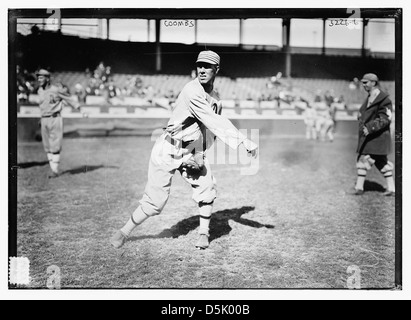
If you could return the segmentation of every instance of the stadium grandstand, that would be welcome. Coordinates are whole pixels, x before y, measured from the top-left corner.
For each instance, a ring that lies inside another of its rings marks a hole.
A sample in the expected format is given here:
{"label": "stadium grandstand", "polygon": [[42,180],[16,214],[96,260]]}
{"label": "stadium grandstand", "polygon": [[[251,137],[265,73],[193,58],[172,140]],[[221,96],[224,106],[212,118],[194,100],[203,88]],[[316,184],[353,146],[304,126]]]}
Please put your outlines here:
{"label": "stadium grandstand", "polygon": [[[195,76],[195,58],[198,52],[206,48],[218,52],[222,60],[221,70],[215,84],[223,103],[226,116],[233,117],[291,118],[299,120],[308,103],[321,109],[335,103],[340,119],[355,120],[357,111],[365,96],[359,80],[364,73],[373,72],[379,75],[382,87],[395,103],[395,56],[394,19],[382,16],[371,10],[353,18],[346,10],[333,10],[320,13],[306,10],[287,11],[247,10],[222,11],[170,10],[143,12],[145,10],[126,11],[118,10],[114,13],[109,10],[97,11],[91,19],[88,12],[64,9],[51,19],[40,10],[31,13],[30,18],[16,15],[15,40],[12,45],[15,51],[14,61],[17,68],[17,109],[19,116],[26,117],[38,114],[37,105],[36,82],[33,73],[40,68],[46,68],[53,72],[53,81],[63,83],[94,116],[104,113],[112,115],[121,114],[137,117],[167,118],[175,100],[184,85]],[[226,29],[233,41],[222,44],[221,40],[210,41],[206,35],[215,31],[211,26],[222,24],[221,34]],[[139,21],[139,25],[131,25],[128,30],[128,39],[117,38],[115,27],[126,21]],[[257,43],[249,40],[260,33],[263,22],[267,25],[263,32],[272,32],[272,40]],[[388,44],[382,52],[380,47],[373,48],[373,35],[382,31]],[[338,29],[331,27],[339,21],[345,21],[346,25]],[[346,35],[355,39],[352,46],[346,45]],[[214,20],[208,31],[206,27],[211,16]],[[132,40],[135,34],[142,34],[139,40]],[[347,25],[347,21],[356,26],[355,30]],[[68,108],[67,113],[76,113]]]}

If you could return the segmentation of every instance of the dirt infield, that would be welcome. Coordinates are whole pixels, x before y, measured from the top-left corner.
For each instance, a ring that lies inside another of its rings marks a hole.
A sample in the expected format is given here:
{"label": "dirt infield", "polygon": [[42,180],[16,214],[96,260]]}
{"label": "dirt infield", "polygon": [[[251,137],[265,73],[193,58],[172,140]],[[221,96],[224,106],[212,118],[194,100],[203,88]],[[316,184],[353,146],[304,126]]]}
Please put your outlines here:
{"label": "dirt infield", "polygon": [[357,266],[361,276],[360,284],[363,289],[393,288],[395,271],[395,199],[383,197],[385,181],[374,167],[367,178],[365,195],[358,197],[345,194],[354,186],[356,176],[355,161],[356,138],[352,137],[337,137],[334,143],[307,141],[301,137],[260,137],[260,158],[258,175],[241,176],[241,165],[216,164],[212,166],[217,180],[219,197],[216,201],[211,226],[211,242],[209,250],[199,251],[193,246],[197,238],[198,219],[196,205],[191,199],[191,188],[176,174],[169,201],[162,215],[151,218],[135,230],[129,242],[120,250],[111,249],[108,241],[115,230],[120,228],[137,205],[145,186],[148,162],[152,144],[149,137],[65,138],[63,147],[61,168],[63,175],[56,179],[47,180],[48,164],[40,142],[22,143],[18,144],[18,256],[28,257],[30,261],[30,288],[46,288],[51,275],[46,270],[51,266],[59,267],[62,288],[218,288],[222,289],[253,288],[275,289],[280,288],[347,288],[353,275],[346,270],[351,266]]}

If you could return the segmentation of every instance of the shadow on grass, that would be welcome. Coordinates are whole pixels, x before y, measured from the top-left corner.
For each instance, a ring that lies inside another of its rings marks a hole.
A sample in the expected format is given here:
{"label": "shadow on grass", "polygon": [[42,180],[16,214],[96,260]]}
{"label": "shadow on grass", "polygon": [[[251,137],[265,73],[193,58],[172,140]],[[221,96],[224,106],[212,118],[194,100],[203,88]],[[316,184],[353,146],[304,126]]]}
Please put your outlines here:
{"label": "shadow on grass", "polygon": [[364,191],[369,191],[384,192],[386,189],[380,184],[376,182],[372,181],[366,180],[364,184]]}
{"label": "shadow on grass", "polygon": [[97,170],[103,168],[112,168],[117,169],[120,167],[116,166],[111,166],[97,165],[91,166],[85,165],[80,167],[67,170],[62,172],[62,174],[69,174],[73,175],[78,174],[85,173]]}
{"label": "shadow on grass", "polygon": [[24,169],[33,167],[38,166],[43,166],[49,164],[49,161],[43,161],[39,162],[37,161],[33,161],[35,162],[18,163],[17,167],[19,168],[17,169]]}
{"label": "shadow on grass", "polygon": [[[229,225],[228,221],[231,220],[244,225],[255,228],[267,228],[272,229],[276,226],[261,223],[247,219],[242,218],[241,216],[255,209],[255,207],[246,206],[241,208],[224,210],[213,213],[210,223],[210,242],[230,233],[232,229]],[[145,239],[175,238],[185,235],[199,227],[199,215],[182,220],[175,225],[168,229],[164,230],[160,234],[154,235],[132,237],[128,240],[133,241]]]}

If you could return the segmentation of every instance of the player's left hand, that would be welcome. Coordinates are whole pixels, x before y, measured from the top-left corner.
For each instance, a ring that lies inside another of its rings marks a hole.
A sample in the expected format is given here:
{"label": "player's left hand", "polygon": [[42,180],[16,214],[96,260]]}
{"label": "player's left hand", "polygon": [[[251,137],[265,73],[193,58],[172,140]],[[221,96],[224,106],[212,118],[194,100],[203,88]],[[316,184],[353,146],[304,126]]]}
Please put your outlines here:
{"label": "player's left hand", "polygon": [[364,136],[368,136],[369,134],[368,128],[365,126],[363,128],[363,132]]}

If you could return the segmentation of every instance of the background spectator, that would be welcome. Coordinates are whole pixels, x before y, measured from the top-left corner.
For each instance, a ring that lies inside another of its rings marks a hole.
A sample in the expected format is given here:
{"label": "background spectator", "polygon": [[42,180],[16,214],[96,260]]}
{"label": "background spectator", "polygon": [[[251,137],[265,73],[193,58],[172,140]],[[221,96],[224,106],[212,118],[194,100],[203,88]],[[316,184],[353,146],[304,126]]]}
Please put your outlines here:
{"label": "background spectator", "polygon": [[30,94],[35,93],[37,89],[36,80],[35,76],[27,71],[27,70],[22,71],[21,67],[18,64],[16,68],[17,88],[17,101],[20,102],[28,102]]}
{"label": "background spectator", "polygon": [[116,97],[118,92],[117,89],[117,88],[113,80],[113,79],[110,78],[107,85],[107,90],[109,94],[109,98],[111,98]]}
{"label": "background spectator", "polygon": [[177,97],[175,93],[171,88],[169,91],[163,96],[169,100],[169,105],[172,106],[173,106],[175,102]]}
{"label": "background spectator", "polygon": [[112,74],[111,67],[105,65],[103,61],[101,61],[96,68],[92,74],[89,69],[86,69],[86,76],[88,79],[88,84],[86,90],[87,95],[105,96],[110,96],[109,90],[107,85],[111,78]]}
{"label": "background spectator", "polygon": [[358,78],[356,77],[350,82],[349,87],[352,90],[359,90],[361,86],[361,84]]}
{"label": "background spectator", "polygon": [[333,91],[326,90],[328,91],[325,92],[324,99],[324,100],[327,106],[330,107],[334,102],[334,98]]}
{"label": "background spectator", "polygon": [[322,97],[321,92],[322,94],[321,90],[317,90],[315,95],[314,102],[322,102]]}
{"label": "background spectator", "polygon": [[79,103],[81,103],[85,104],[86,102],[87,93],[83,86],[79,83],[77,83],[74,88],[75,90],[74,94],[76,95]]}

